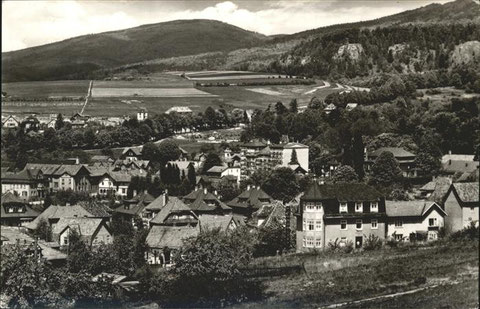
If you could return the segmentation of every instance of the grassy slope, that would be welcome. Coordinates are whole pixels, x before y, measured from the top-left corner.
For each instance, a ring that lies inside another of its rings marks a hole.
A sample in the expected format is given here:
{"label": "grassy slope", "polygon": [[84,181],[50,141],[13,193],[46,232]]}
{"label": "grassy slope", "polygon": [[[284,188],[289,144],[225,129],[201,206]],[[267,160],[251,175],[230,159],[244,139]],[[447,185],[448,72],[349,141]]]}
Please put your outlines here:
{"label": "grassy slope", "polygon": [[46,45],[6,53],[2,53],[2,80],[7,81],[37,80],[48,79],[59,79],[73,73],[85,72],[96,69],[152,59],[196,54],[215,51],[226,51],[259,45],[269,38],[262,35],[239,28],[222,22],[210,20],[180,20],[175,21],[141,26],[124,30],[82,36]]}
{"label": "grassy slope", "polygon": [[[292,307],[316,307],[404,291],[443,281],[447,283],[457,279],[465,288],[461,294],[444,293],[440,291],[450,289],[441,287],[417,294],[408,295],[401,298],[375,302],[375,305],[367,304],[354,307],[367,308],[386,307],[399,301],[396,308],[408,308],[421,307],[429,301],[433,295],[439,296],[434,303],[448,305],[464,303],[473,308],[478,302],[478,284],[474,284],[474,279],[478,271],[478,242],[452,244],[424,249],[410,249],[373,252],[366,255],[362,254],[358,255],[358,259],[365,259],[366,264],[318,273],[304,274],[265,280],[267,298],[259,302],[242,304],[234,307],[243,308],[255,308],[260,306],[264,308]],[[426,278],[426,284],[421,283],[422,278]],[[453,288],[459,290],[459,285]],[[370,260],[372,256],[377,258]]]}

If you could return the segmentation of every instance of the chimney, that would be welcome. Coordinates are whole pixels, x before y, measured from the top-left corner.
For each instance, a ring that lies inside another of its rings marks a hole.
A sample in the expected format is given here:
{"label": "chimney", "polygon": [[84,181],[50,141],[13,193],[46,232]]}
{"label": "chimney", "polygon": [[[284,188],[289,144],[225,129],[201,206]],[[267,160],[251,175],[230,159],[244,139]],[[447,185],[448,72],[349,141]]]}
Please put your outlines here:
{"label": "chimney", "polygon": [[195,186],[195,191],[199,190],[198,189],[198,185]]}
{"label": "chimney", "polygon": [[451,165],[451,160],[452,162],[451,158],[448,162],[449,165]]}
{"label": "chimney", "polygon": [[207,188],[206,187],[204,188],[203,189],[204,194],[207,194]]}
{"label": "chimney", "polygon": [[452,153],[452,151],[450,150],[448,152],[450,156]]}
{"label": "chimney", "polygon": [[133,192],[133,196],[136,196],[137,194],[137,190],[134,189]]}
{"label": "chimney", "polygon": [[249,185],[247,185],[247,191],[249,191],[251,186]]}
{"label": "chimney", "polygon": [[217,196],[218,196],[218,194],[217,190],[214,190],[214,195]]}

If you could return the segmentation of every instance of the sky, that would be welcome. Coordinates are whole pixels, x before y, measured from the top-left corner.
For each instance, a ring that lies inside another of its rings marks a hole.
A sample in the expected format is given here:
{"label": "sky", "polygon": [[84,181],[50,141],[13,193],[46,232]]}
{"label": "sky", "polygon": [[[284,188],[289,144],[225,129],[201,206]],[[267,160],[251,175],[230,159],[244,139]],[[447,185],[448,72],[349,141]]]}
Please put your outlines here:
{"label": "sky", "polygon": [[100,1],[88,0],[35,1],[13,0],[3,0],[2,5],[2,52],[11,51],[50,43],[81,35],[124,29],[146,24],[182,19],[216,19],[249,30],[267,35],[280,34],[289,34],[334,24],[374,19],[427,5],[431,3],[445,3],[449,0],[326,0],[307,0],[253,1],[249,0],[215,1],[194,0],[190,1],[172,0],[166,1],[118,0],[104,0]]}

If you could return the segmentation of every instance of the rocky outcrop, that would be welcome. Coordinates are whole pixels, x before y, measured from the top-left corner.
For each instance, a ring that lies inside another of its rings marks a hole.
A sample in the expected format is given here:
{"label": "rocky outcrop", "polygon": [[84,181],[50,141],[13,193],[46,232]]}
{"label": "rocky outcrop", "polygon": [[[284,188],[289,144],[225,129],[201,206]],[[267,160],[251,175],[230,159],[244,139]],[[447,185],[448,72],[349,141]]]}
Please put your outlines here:
{"label": "rocky outcrop", "polygon": [[362,45],[358,43],[353,43],[355,44],[347,44],[340,46],[337,52],[332,59],[337,60],[344,60],[348,59],[355,62],[356,61],[360,60],[360,59],[364,52],[363,46]]}
{"label": "rocky outcrop", "polygon": [[453,66],[462,65],[480,65],[480,41],[469,41],[464,43],[463,43],[456,46],[451,56],[451,63]]}

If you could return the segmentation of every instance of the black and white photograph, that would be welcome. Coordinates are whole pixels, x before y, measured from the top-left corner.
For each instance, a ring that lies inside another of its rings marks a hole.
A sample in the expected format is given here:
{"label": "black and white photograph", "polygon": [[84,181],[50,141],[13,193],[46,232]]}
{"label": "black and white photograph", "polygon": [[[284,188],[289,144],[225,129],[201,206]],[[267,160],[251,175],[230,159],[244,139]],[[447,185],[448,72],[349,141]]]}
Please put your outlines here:
{"label": "black and white photograph", "polygon": [[355,309],[479,309],[479,271],[480,33],[480,0],[1,0],[1,103],[0,308],[131,309],[191,308],[266,309]]}

